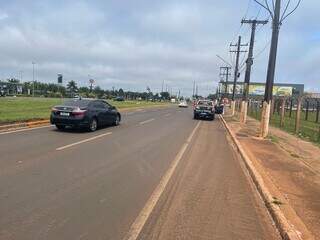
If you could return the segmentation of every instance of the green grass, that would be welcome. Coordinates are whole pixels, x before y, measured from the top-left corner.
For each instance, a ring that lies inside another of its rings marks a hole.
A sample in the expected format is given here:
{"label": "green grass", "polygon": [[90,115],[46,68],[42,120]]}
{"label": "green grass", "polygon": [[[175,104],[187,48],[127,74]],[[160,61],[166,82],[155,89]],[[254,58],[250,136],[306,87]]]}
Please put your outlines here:
{"label": "green grass", "polygon": [[[61,104],[66,99],[50,98],[39,98],[17,97],[16,98],[10,97],[0,98],[0,123],[8,123],[15,122],[32,120],[41,119],[47,119],[49,116],[51,108],[55,105]],[[111,104],[115,106],[120,109],[127,108],[142,107],[162,105],[165,103],[154,102],[138,101],[123,101],[125,102],[107,101]]]}
{"label": "green grass", "polygon": [[[316,117],[316,112],[309,112],[308,116],[308,120],[305,120],[306,114],[304,110],[301,114],[300,126],[300,130],[298,136],[306,140],[320,144],[320,123],[315,123]],[[270,120],[270,124],[273,126],[280,128],[290,133],[295,134],[295,127],[296,111],[292,111],[291,118],[290,115],[289,110],[285,112],[285,116],[284,125],[282,128],[280,125],[280,115],[276,112],[273,114]],[[248,109],[248,115],[258,120],[261,120],[261,110],[259,109]]]}

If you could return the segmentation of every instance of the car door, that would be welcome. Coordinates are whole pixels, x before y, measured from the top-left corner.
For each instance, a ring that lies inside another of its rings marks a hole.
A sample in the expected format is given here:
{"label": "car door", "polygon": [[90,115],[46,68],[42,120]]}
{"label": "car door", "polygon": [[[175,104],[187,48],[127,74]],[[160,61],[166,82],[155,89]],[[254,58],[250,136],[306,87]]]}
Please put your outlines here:
{"label": "car door", "polygon": [[93,106],[94,111],[98,121],[99,125],[103,125],[108,124],[108,112],[107,114],[108,109],[105,108],[104,104],[100,101],[94,101]]}
{"label": "car door", "polygon": [[102,101],[102,102],[104,106],[107,110],[106,119],[107,117],[107,124],[113,124],[115,122],[117,113],[115,108],[106,102],[104,101]]}

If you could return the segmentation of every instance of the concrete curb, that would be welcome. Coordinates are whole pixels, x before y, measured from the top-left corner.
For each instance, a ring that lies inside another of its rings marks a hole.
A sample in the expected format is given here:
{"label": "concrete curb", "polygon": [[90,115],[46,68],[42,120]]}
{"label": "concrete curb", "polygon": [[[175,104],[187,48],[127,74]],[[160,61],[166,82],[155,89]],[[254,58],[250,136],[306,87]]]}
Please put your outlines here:
{"label": "concrete curb", "polygon": [[49,124],[50,121],[47,119],[43,120],[41,120],[25,122],[17,123],[14,124],[0,125],[0,131],[4,131],[14,129],[31,128],[36,127],[40,125],[45,125]]}
{"label": "concrete curb", "polygon": [[263,200],[269,212],[272,217],[275,224],[281,235],[282,239],[287,240],[302,240],[298,233],[294,228],[288,221],[284,215],[279,207],[273,203],[274,200],[271,194],[265,185],[263,179],[244,150],[242,146],[235,136],[231,129],[229,127],[224,118],[220,114],[220,119],[225,127],[235,145],[243,160],[251,177]]}

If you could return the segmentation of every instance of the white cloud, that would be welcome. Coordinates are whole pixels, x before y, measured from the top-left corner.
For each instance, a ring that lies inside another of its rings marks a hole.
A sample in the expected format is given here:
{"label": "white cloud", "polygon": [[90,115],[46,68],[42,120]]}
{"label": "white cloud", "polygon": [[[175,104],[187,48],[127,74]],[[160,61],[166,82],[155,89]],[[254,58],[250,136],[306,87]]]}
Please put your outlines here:
{"label": "white cloud", "polygon": [[[213,88],[219,79],[218,75],[219,67],[222,63],[216,58],[216,53],[228,57],[227,46],[235,34],[246,8],[247,0],[242,0],[236,10],[232,0],[228,0],[217,3],[210,1],[154,1],[140,0],[134,3],[115,1],[95,1],[91,2],[70,0],[63,2],[47,1],[35,2],[29,6],[18,1],[8,3],[3,7],[4,11],[13,14],[16,18],[5,17],[0,23],[0,30],[2,34],[0,41],[0,76],[15,76],[20,69],[24,72],[24,80],[31,80],[32,61],[36,62],[36,78],[42,81],[56,81],[56,73],[63,73],[66,79],[76,79],[81,85],[87,84],[88,74],[92,75],[100,86],[108,88],[112,86],[144,90],[147,84],[153,89],[160,90],[163,79],[174,89],[184,89],[185,93],[191,94],[193,80],[197,80],[201,92],[206,93]],[[301,28],[301,19],[317,19],[316,11],[307,11],[301,8],[281,27],[277,71],[277,81],[301,83],[305,83],[307,88],[320,91],[319,70],[317,66],[320,60],[318,37],[320,33],[313,27]],[[252,80],[264,82],[269,48],[254,61]],[[270,24],[257,32],[255,52],[258,53],[270,39]],[[250,32],[248,26],[243,26],[240,31],[245,42],[249,40]],[[256,15],[258,7],[251,6],[249,15]],[[320,4],[313,0],[313,6]],[[261,13],[259,17],[264,18],[265,13]]]}

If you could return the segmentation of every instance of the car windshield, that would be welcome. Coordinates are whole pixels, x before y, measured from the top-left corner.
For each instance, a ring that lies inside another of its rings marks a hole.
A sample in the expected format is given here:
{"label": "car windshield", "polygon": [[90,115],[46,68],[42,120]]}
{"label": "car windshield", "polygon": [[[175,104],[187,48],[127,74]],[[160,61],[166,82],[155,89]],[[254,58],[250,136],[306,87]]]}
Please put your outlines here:
{"label": "car windshield", "polygon": [[200,101],[199,100],[198,105],[201,105],[212,106],[212,102],[208,101]]}
{"label": "car windshield", "polygon": [[69,100],[65,102],[62,104],[65,106],[79,107],[82,108],[89,106],[87,105],[92,101],[88,100]]}

